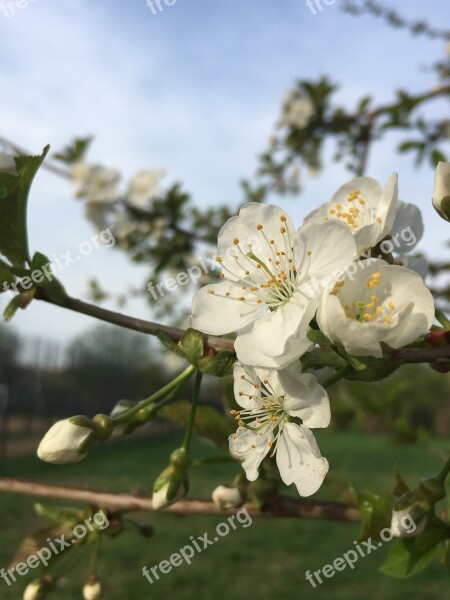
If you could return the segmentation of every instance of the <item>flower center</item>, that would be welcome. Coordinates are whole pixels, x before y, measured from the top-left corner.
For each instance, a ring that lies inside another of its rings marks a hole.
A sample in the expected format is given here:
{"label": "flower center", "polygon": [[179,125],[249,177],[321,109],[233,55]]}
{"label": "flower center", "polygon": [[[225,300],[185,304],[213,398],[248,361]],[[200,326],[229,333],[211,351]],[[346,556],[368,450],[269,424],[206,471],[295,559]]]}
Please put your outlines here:
{"label": "flower center", "polygon": [[331,218],[340,220],[350,226],[353,231],[358,230],[364,226],[371,224],[375,221],[378,223],[382,222],[381,218],[376,218],[376,209],[370,206],[363,197],[360,189],[355,189],[347,197],[347,201],[345,205],[336,202],[329,210],[330,217],[324,217],[323,221],[329,221]]}
{"label": "flower center", "polygon": [[[239,396],[245,396],[250,400],[255,400],[255,406],[249,409],[231,410],[230,412],[239,423],[239,426],[255,432],[259,432],[268,428],[273,431],[278,428],[274,441],[268,441],[270,447],[275,446],[273,451],[271,457],[275,456],[279,438],[283,430],[285,423],[289,420],[289,416],[283,408],[284,400],[284,396],[278,396],[275,392],[267,379],[260,384],[250,381],[245,375],[241,375],[241,379],[253,386],[255,390],[255,395],[243,392],[239,392]],[[249,425],[246,421],[256,422],[254,425]]]}
{"label": "flower center", "polygon": [[[354,301],[350,304],[345,304],[344,308],[347,318],[363,323],[368,323],[373,322],[384,323],[391,326],[394,317],[400,313],[401,309],[397,309],[393,303],[387,299],[382,300],[379,296],[374,294],[372,290],[381,285],[382,273],[373,273],[366,284],[367,290],[370,290],[370,297],[366,298],[367,292],[363,296],[359,301]],[[344,282],[340,282],[335,289],[333,294],[337,295],[344,286]],[[407,304],[402,308],[408,308]]]}
{"label": "flower center", "polygon": [[[283,214],[280,218],[282,223],[280,230],[282,241],[280,247],[274,240],[267,237],[262,224],[255,226],[258,233],[258,251],[253,243],[244,244],[236,237],[233,242],[236,251],[231,257],[237,267],[231,268],[223,262],[222,257],[217,257],[216,261],[222,266],[221,278],[232,277],[228,280],[236,289],[236,295],[228,291],[224,297],[209,289],[210,294],[249,304],[259,304],[267,306],[271,310],[275,310],[288,302],[293,295],[299,284],[306,276],[309,269],[310,261],[306,260],[302,274],[299,273],[294,259],[294,254],[289,232],[285,226],[286,218]],[[307,255],[309,260],[312,253],[308,251]]]}

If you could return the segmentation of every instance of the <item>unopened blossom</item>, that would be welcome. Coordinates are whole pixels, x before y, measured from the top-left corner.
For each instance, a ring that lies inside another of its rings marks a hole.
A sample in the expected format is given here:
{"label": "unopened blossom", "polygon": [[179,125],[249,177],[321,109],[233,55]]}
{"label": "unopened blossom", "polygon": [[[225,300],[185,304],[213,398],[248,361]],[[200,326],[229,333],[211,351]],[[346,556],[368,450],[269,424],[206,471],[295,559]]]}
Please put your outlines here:
{"label": "unopened blossom", "polygon": [[83,596],[84,600],[98,600],[102,595],[102,585],[100,579],[92,575],[86,583],[83,588]]}
{"label": "unopened blossom", "polygon": [[212,494],[212,499],[215,505],[222,510],[240,507],[245,501],[245,497],[241,491],[238,487],[220,485],[215,488]]}
{"label": "unopened blossom", "polygon": [[180,479],[179,486],[174,496],[171,493],[169,498],[169,493],[171,484],[170,480],[163,484],[160,488],[153,492],[152,501],[153,509],[158,510],[162,509],[174,504],[180,500],[185,497],[188,491],[188,484],[186,480]]}
{"label": "unopened blossom", "polygon": [[207,334],[220,335],[238,331],[235,348],[241,363],[270,368],[282,368],[294,361],[312,347],[307,335],[310,323],[316,311],[321,293],[320,286],[313,285],[352,262],[357,254],[355,240],[349,228],[338,221],[305,224],[297,232],[291,219],[279,207],[250,202],[241,209],[239,215],[228,220],[219,233],[217,260],[222,269],[221,283],[206,286],[194,295],[190,326]]}
{"label": "unopened blossom", "polygon": [[85,448],[85,444],[95,440],[95,435],[92,428],[73,423],[70,418],[59,421],[53,425],[43,438],[38,448],[37,453],[39,458],[44,461],[56,464],[78,463],[84,459],[87,455]]}
{"label": "unopened blossom", "polygon": [[282,480],[287,485],[294,483],[300,496],[308,496],[316,492],[321,485],[328,471],[328,461],[322,457],[311,429],[328,427],[330,420],[330,407],[327,393],[313,375],[297,373],[290,369],[279,371],[255,368],[236,363],[234,369],[234,393],[241,410],[232,412],[239,423],[239,428],[229,439],[231,455],[241,460],[248,479],[252,482],[258,478],[258,469],[263,459],[268,455],[275,457]]}
{"label": "unopened blossom", "polygon": [[396,216],[398,197],[398,177],[395,173],[389,178],[384,190],[376,180],[368,177],[359,177],[351,180],[339,188],[331,201],[322,205],[306,218],[306,222],[331,222],[337,220],[346,224],[354,234],[360,255],[364,253],[386,237],[392,230]]}
{"label": "unopened blossom", "polygon": [[145,208],[149,201],[159,196],[161,192],[160,183],[165,174],[165,170],[161,169],[153,170],[142,171],[135,175],[131,180],[126,198],[128,203],[132,206],[139,209]]}
{"label": "unopened blossom", "polygon": [[419,274],[400,266],[387,264],[384,260],[368,260],[358,262],[356,272],[347,274],[335,287],[333,291],[324,294],[317,313],[317,321],[322,332],[330,339],[341,344],[350,355],[382,357],[382,343],[394,349],[404,347],[429,331],[434,319],[435,310],[433,298]]}
{"label": "unopened blossom", "polygon": [[[422,515],[420,510],[412,510],[416,507],[412,506],[393,511],[391,521],[391,532],[394,537],[401,538],[415,537],[423,532],[426,526],[427,520],[427,515]],[[420,515],[420,519],[417,524],[414,519],[414,518]]]}
{"label": "unopened blossom", "polygon": [[439,162],[436,169],[433,196],[432,202],[434,207],[440,216],[445,220],[450,221],[450,162]]}
{"label": "unopened blossom", "polygon": [[14,156],[1,152],[0,153],[0,173],[7,173],[11,175],[17,175],[17,170],[15,161]]}

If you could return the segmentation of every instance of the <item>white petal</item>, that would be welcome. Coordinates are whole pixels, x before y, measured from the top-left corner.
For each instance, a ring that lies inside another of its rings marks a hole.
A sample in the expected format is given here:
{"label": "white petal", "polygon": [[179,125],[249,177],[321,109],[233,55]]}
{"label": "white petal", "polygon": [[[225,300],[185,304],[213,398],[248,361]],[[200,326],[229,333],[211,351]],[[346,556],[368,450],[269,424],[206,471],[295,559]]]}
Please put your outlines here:
{"label": "white petal", "polygon": [[326,223],[307,223],[300,228],[298,234],[304,241],[308,253],[311,252],[310,259],[309,276],[319,279],[331,276],[337,271],[351,263],[357,256],[357,249],[354,237],[349,227],[343,223],[337,220],[333,220]]}
{"label": "white petal", "polygon": [[322,457],[312,432],[306,426],[299,426],[293,423],[287,423],[284,427],[283,431],[278,442],[276,457],[278,466],[282,480],[287,486],[293,483],[296,485],[298,492],[301,496],[309,496],[315,493],[320,487],[328,471],[328,461]]}
{"label": "white petal", "polygon": [[421,211],[416,205],[399,201],[398,204],[395,220],[391,231],[390,236],[394,245],[394,251],[401,254],[404,254],[413,250],[419,242],[423,235],[424,231],[424,226]]}
{"label": "white petal", "polygon": [[398,198],[398,177],[397,173],[393,173],[389,178],[378,202],[377,209],[377,218],[381,219],[384,225],[383,231],[379,241],[389,234],[393,227],[397,210]]}
{"label": "white petal", "polygon": [[[259,385],[260,379],[256,373],[256,370],[252,367],[236,362],[233,369],[234,385],[234,393],[237,403],[242,407],[248,409],[257,409],[258,405],[258,401],[261,397],[260,389],[255,388],[255,383]],[[252,399],[248,398],[252,395]]]}
{"label": "white petal", "polygon": [[[285,239],[288,233],[292,241],[297,231],[290,217],[280,208],[276,206],[257,203],[249,203],[240,209],[239,215],[229,219],[221,229],[218,236],[218,248],[217,253],[221,260],[227,278],[236,280],[243,278],[246,270],[252,273],[256,270],[256,263],[242,256],[252,252],[261,260],[267,264],[268,258],[273,258],[273,247],[269,244],[270,240],[274,240],[274,245],[285,251]],[[282,226],[286,228],[287,234],[282,234],[280,230]],[[263,225],[263,230],[257,230],[257,225]],[[233,256],[238,256],[239,266]]]}
{"label": "white petal", "polygon": [[295,294],[286,304],[275,311],[269,312],[259,319],[241,330],[235,342],[235,348],[238,359],[243,363],[268,368],[283,368],[298,358],[310,349],[312,345],[307,336],[308,327],[315,313],[318,302],[318,299],[309,300],[301,294]]}
{"label": "white petal", "polygon": [[[230,452],[233,457],[242,461],[242,467],[244,468],[248,480],[253,481],[257,479],[259,467],[262,461],[270,450],[270,443],[273,439],[273,434],[271,429],[265,428],[258,432],[256,432],[240,427],[237,432],[229,437],[229,446]],[[251,427],[257,427],[259,424],[255,421],[251,423]]]}
{"label": "white petal", "polygon": [[301,418],[305,426],[312,428],[317,428],[328,427],[331,416],[329,399],[326,391],[318,382],[315,376],[311,374],[300,374],[295,376],[289,368],[278,372],[279,380],[284,393],[284,408],[289,415]]}
{"label": "white petal", "polygon": [[[190,326],[204,333],[215,335],[221,335],[233,332],[243,327],[255,319],[261,311],[261,306],[254,301],[242,301],[225,297],[226,293],[230,293],[234,298],[238,298],[240,293],[245,298],[252,298],[253,294],[247,294],[241,289],[229,282],[223,282],[218,284],[208,285],[198,291],[193,297],[192,314],[189,319]],[[212,290],[214,294],[209,293]]]}

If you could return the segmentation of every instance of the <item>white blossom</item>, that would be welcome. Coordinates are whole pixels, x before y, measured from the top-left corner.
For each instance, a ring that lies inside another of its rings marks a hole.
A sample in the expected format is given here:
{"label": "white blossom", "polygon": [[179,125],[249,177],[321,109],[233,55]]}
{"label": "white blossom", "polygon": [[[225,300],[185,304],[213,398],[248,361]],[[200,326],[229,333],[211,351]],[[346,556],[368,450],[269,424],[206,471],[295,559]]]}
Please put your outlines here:
{"label": "white blossom", "polygon": [[83,588],[83,596],[84,600],[97,600],[101,597],[102,593],[102,588],[101,581],[97,578],[93,578],[85,584]]}
{"label": "white blossom", "polygon": [[238,358],[242,363],[271,368],[282,368],[294,361],[312,347],[307,335],[310,323],[317,309],[320,293],[312,293],[313,284],[353,261],[357,254],[355,240],[349,228],[340,222],[306,224],[297,231],[289,217],[279,207],[250,202],[241,209],[239,215],[228,220],[219,233],[217,260],[222,268],[221,283],[205,286],[194,295],[190,326],[207,334],[220,335],[238,331],[235,347]]}
{"label": "white blossom", "polygon": [[283,104],[283,113],[277,124],[279,128],[292,126],[301,129],[305,128],[307,126],[315,112],[315,107],[312,101],[308,97],[299,95],[299,93],[295,90],[288,93]]}
{"label": "white blossom", "polygon": [[394,510],[392,514],[391,525],[391,532],[394,537],[401,538],[415,537],[423,532],[426,526],[427,519],[426,515],[421,518],[417,525],[414,521],[412,515],[411,507],[407,507],[400,510]]}
{"label": "white blossom", "polygon": [[350,355],[382,357],[381,342],[394,349],[402,348],[427,332],[433,323],[435,310],[433,297],[418,274],[403,267],[389,264],[376,258],[358,262],[356,274],[348,272],[342,281],[338,282],[332,292],[324,293],[317,314],[317,321],[322,332],[330,339],[341,344]]}
{"label": "white blossom", "polygon": [[359,255],[364,253],[386,237],[392,230],[396,216],[398,197],[398,177],[395,173],[389,178],[384,190],[376,180],[368,177],[354,178],[339,188],[331,201],[322,205],[305,219],[306,222],[330,222],[338,220],[346,224],[354,234],[358,247]]}
{"label": "white blossom", "polygon": [[130,182],[128,192],[126,198],[128,203],[132,206],[139,209],[145,208],[149,201],[159,196],[161,192],[160,183],[165,174],[165,170],[161,169],[155,170],[141,171],[132,178]]}
{"label": "white blossom", "polygon": [[241,460],[248,479],[252,481],[257,479],[259,466],[264,458],[270,453],[270,457],[275,457],[282,480],[286,485],[295,484],[300,495],[307,496],[314,494],[321,485],[328,470],[328,462],[321,454],[310,428],[328,427],[330,420],[330,407],[327,393],[313,375],[297,373],[291,369],[279,371],[260,369],[236,363],[234,369],[234,390],[236,401],[243,408],[238,411],[232,411],[240,425],[236,433],[229,437],[231,455]]}

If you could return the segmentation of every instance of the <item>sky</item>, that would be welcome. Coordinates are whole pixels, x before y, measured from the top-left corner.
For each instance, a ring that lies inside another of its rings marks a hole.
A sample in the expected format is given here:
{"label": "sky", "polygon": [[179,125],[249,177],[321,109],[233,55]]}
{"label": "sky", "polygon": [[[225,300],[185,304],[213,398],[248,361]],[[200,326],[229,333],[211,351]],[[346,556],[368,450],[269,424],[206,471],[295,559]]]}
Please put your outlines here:
{"label": "sky", "polygon": [[[338,102],[352,107],[362,95],[373,94],[377,102],[389,101],[400,86],[416,93],[433,87],[436,83],[434,75],[422,67],[445,56],[445,44],[392,29],[372,17],[354,18],[340,11],[339,0],[313,15],[304,0],[172,0],[154,15],[144,0],[30,0],[26,8],[15,7],[9,18],[0,10],[0,75],[1,103],[0,134],[36,154],[49,142],[55,152],[76,136],[93,135],[95,139],[88,160],[119,168],[127,178],[140,169],[165,167],[168,182],[181,181],[200,207],[224,203],[237,207],[242,199],[238,180],[254,175],[258,154],[265,149],[278,116],[282,97],[296,79],[328,75],[339,84]],[[74,198],[68,181],[43,170],[37,176],[29,202],[30,247],[52,257],[76,251],[83,242],[89,242],[95,233],[85,218],[82,203]],[[426,233],[418,249],[434,257],[443,257],[448,236],[447,224],[439,219],[430,206],[434,174],[431,167],[415,168],[410,158],[396,156],[394,139],[390,138],[372,148],[367,174],[383,183],[394,170],[399,173],[401,199],[416,203],[423,211]],[[105,289],[119,294],[143,284],[148,269],[131,264],[123,253],[103,246],[58,274],[71,295],[87,299],[88,280],[95,276]],[[64,344],[94,324],[89,318],[36,302],[15,317],[14,328],[21,333],[48,338]],[[302,196],[294,199],[273,199],[290,213],[298,224],[314,207],[328,199],[351,176],[328,158],[320,177],[304,179]],[[425,18],[438,28],[450,23],[449,0],[384,0],[410,18]],[[144,302],[135,299],[127,307],[128,312],[143,318],[152,316]],[[445,114],[449,105],[436,101],[430,110]],[[7,299],[1,295],[0,310]]]}

